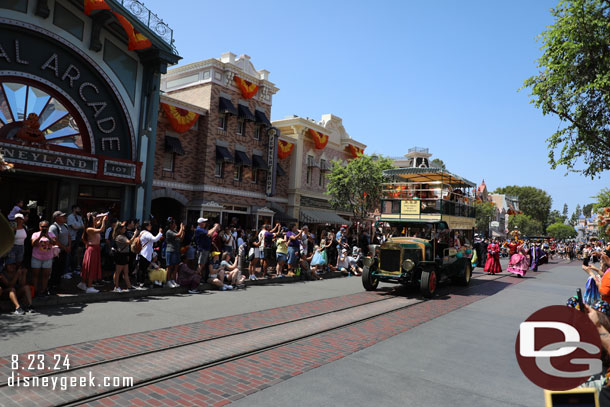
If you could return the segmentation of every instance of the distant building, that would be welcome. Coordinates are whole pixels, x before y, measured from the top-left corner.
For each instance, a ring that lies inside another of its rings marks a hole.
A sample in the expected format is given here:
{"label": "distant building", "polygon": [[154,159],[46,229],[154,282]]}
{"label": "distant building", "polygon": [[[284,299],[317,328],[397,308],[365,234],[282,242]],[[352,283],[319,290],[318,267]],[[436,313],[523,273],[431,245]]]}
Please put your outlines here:
{"label": "distant building", "polygon": [[577,233],[577,240],[587,240],[591,237],[598,237],[598,217],[597,213],[593,213],[591,217],[588,218],[581,214],[578,221],[577,225],[574,227]]}
{"label": "distant building", "polygon": [[394,166],[400,168],[427,168],[431,167],[429,159],[432,155],[428,148],[416,147],[412,147],[407,151],[409,152],[402,157],[396,157],[392,158]]}

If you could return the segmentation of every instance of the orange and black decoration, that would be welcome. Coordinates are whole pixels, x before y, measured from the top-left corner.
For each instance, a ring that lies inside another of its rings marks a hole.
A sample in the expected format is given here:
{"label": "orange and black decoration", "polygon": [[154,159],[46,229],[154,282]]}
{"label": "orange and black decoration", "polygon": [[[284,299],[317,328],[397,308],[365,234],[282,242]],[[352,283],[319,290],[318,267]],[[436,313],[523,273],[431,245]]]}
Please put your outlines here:
{"label": "orange and black decoration", "polygon": [[245,99],[249,99],[255,96],[259,88],[259,86],[235,75],[233,78],[237,86],[240,90],[242,95]]}
{"label": "orange and black decoration", "polygon": [[288,157],[289,157],[292,152],[294,147],[294,143],[286,142],[288,141],[278,140],[278,158],[280,159],[284,159]]}
{"label": "orange and black decoration", "polygon": [[308,129],[307,133],[308,133],[311,138],[313,139],[314,143],[316,149],[324,149],[328,143],[329,139],[328,135],[323,134],[312,129]]}
{"label": "orange and black decoration", "polygon": [[165,114],[168,118],[171,126],[173,130],[179,133],[185,132],[192,128],[199,118],[199,114],[190,111],[166,104],[167,103],[161,103],[161,106]]}
{"label": "orange and black decoration", "polygon": [[128,50],[139,50],[146,49],[152,46],[152,44],[150,40],[140,32],[136,31],[132,24],[123,16],[116,12],[112,11],[111,7],[107,4],[105,0],[84,0],[84,14],[89,15],[96,10],[110,10],[116,18],[123,28],[128,37]]}

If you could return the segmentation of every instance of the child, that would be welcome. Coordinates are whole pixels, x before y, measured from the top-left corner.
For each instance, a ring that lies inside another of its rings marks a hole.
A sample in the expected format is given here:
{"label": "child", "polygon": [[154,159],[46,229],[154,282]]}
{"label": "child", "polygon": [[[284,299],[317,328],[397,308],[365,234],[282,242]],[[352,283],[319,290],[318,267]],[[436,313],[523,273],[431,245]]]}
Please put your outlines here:
{"label": "child", "polygon": [[337,265],[337,270],[343,274],[345,276],[350,276],[350,265],[348,260],[347,249],[343,248],[339,257],[338,256]]}
{"label": "child", "polygon": [[167,277],[167,272],[165,269],[161,268],[158,262],[158,257],[156,251],[153,255],[152,260],[148,268],[148,272],[149,280],[153,282],[153,286],[157,286],[162,287],[166,281]]}
{"label": "child", "polygon": [[221,269],[224,271],[224,275],[227,282],[234,286],[238,288],[243,288],[246,277],[242,275],[240,270],[238,266],[239,258],[236,258],[233,264],[230,264],[230,258],[231,256],[229,252],[224,252],[222,256],[222,260],[220,264]]}

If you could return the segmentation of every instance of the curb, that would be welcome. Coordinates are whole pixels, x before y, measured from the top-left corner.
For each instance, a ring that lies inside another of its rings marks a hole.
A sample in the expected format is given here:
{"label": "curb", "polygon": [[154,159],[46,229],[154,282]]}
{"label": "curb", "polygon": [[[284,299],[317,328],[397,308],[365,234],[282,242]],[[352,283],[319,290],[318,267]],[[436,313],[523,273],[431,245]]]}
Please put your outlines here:
{"label": "curb", "polygon": [[[175,288],[150,288],[146,290],[131,290],[126,293],[118,293],[109,291],[92,294],[78,293],[80,294],[60,294],[42,298],[33,298],[32,308],[36,309],[66,305],[113,301],[122,301],[132,299],[155,296],[188,295],[188,290],[185,286]],[[297,277],[282,277],[280,278],[260,279],[252,281],[247,279],[245,282],[246,287],[275,284],[281,284],[303,282],[308,281]],[[0,312],[10,312],[14,310],[13,306],[8,300],[0,302]],[[339,271],[323,274],[324,279],[344,277]],[[199,286],[199,290],[216,291],[210,284],[204,283]]]}

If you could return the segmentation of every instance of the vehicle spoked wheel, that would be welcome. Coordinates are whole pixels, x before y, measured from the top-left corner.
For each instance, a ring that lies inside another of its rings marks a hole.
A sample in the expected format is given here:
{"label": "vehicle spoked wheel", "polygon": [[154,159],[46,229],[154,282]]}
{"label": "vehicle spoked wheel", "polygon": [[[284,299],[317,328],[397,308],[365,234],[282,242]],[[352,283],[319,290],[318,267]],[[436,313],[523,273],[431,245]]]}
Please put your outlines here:
{"label": "vehicle spoked wheel", "polygon": [[429,298],[433,297],[436,291],[437,287],[437,276],[435,270],[425,270],[421,272],[420,291],[424,297]]}
{"label": "vehicle spoked wheel", "polygon": [[364,266],[362,274],[362,281],[364,288],[368,291],[375,291],[379,283],[379,279],[373,276],[373,271],[370,267],[366,266]]}
{"label": "vehicle spoked wheel", "polygon": [[468,286],[471,280],[472,274],[472,266],[470,262],[466,262],[464,267],[464,271],[462,276],[460,276],[457,282],[461,285],[466,286]]}

